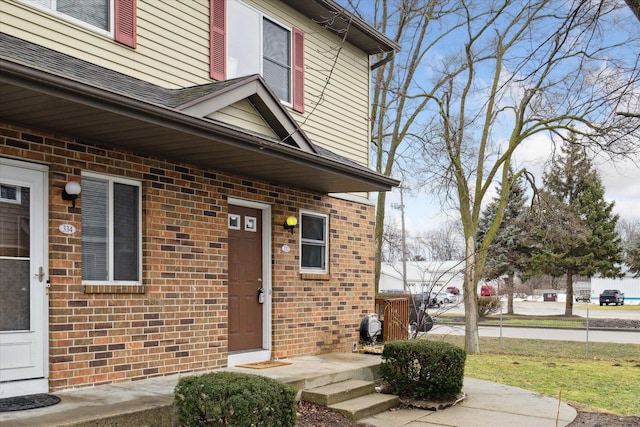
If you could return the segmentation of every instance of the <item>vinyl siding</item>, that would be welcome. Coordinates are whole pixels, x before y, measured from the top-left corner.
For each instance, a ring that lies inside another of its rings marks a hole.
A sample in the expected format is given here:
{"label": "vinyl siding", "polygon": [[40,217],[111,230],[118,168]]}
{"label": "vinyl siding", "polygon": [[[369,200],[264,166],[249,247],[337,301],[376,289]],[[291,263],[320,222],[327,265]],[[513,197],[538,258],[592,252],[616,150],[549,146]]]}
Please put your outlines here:
{"label": "vinyl siding", "polygon": [[[361,164],[368,165],[369,153],[369,64],[367,55],[349,43],[343,43],[341,38],[321,29],[317,23],[293,10],[280,4],[277,0],[247,0],[246,2],[282,24],[298,28],[305,33],[305,114],[292,113],[299,123],[304,122],[303,128],[312,141]],[[324,100],[318,104],[321,94]],[[338,50],[340,57],[335,61]]]}
{"label": "vinyl siding", "polygon": [[[0,0],[0,31],[7,33],[81,59],[166,87],[182,87],[209,82],[209,4],[208,0],[137,0],[137,48],[133,50],[117,43],[111,38],[15,0]],[[341,38],[330,33],[308,18],[274,0],[247,0],[247,3],[284,25],[295,27],[305,32],[305,114],[289,110],[313,142],[364,165],[368,165],[369,153],[369,64],[367,55],[348,43],[342,44]],[[335,55],[339,52],[340,56],[335,64]]]}
{"label": "vinyl siding", "polygon": [[78,25],[72,22],[15,0],[0,0],[0,31],[7,33],[92,63],[166,87],[181,87],[210,82],[208,75],[208,2],[204,0],[181,2],[170,0],[141,0],[137,2],[137,48],[134,50],[116,43],[112,38]]}
{"label": "vinyl siding", "polygon": [[243,100],[227,107],[223,108],[216,112],[207,116],[212,119],[251,131],[260,134],[268,136],[273,138],[277,138],[277,136],[270,126],[267,124],[249,101]]}

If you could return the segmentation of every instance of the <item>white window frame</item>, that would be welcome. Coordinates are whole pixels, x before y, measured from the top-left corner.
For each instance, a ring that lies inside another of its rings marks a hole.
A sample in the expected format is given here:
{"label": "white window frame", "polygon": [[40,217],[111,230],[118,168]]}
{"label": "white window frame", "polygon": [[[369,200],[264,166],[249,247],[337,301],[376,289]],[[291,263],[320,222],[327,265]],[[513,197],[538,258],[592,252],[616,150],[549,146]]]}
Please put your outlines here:
{"label": "white window frame", "polygon": [[[109,210],[108,217],[108,231],[107,235],[108,241],[108,276],[107,280],[82,280],[83,284],[91,285],[100,284],[127,285],[142,285],[142,183],[138,181],[110,175],[87,172],[83,172],[81,176],[104,180],[109,182],[108,199]],[[117,281],[113,279],[114,273],[114,246],[113,207],[113,183],[123,184],[138,187],[138,276],[138,280],[134,281]]]}
{"label": "white window frame", "polygon": [[[259,69],[257,73],[264,77],[264,32],[263,23],[265,19],[287,31],[289,34],[289,62],[288,66],[289,70],[289,100],[279,100],[284,104],[290,107],[293,105],[293,64],[294,59],[293,44],[293,27],[284,24],[261,11],[251,6],[240,0],[234,0],[238,3],[251,10],[259,15],[258,43],[259,53]],[[231,31],[238,31],[230,25],[226,32],[228,32],[225,50],[227,56],[225,60],[227,64],[232,63],[231,59],[228,39]],[[241,76],[237,74],[232,74],[228,67],[227,78],[230,79]],[[226,22],[231,22],[229,15],[230,11],[227,6],[227,11]]]}
{"label": "white window frame", "polygon": [[2,202],[14,204],[21,204],[21,188],[19,185],[3,184],[2,185],[9,187],[15,187],[16,191],[16,198],[14,199],[9,198],[5,198],[0,195],[0,202]]}
{"label": "white window frame", "polygon": [[[300,271],[307,273],[328,273],[329,253],[329,217],[327,214],[311,211],[301,210],[299,219],[300,227]],[[323,245],[317,245],[318,241],[306,239],[303,238],[303,220],[302,222],[303,216],[310,216],[324,219],[324,238]],[[304,244],[313,244],[316,246],[324,246],[324,268],[302,266],[303,259],[302,252]]]}
{"label": "white window frame", "polygon": [[107,30],[97,27],[79,19],[58,11],[56,7],[57,0],[42,0],[48,2],[49,6],[42,4],[42,1],[32,0],[18,0],[21,2],[29,6],[42,11],[48,14],[52,15],[81,27],[108,37],[113,38],[114,36],[114,0],[109,0],[109,12],[108,10],[109,18],[108,23],[109,29]]}

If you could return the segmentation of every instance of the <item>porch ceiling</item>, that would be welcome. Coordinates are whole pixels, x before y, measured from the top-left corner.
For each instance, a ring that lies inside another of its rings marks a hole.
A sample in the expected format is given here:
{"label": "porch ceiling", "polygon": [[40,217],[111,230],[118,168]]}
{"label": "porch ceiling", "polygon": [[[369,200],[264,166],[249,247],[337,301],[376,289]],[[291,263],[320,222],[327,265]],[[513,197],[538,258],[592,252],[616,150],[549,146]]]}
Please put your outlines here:
{"label": "porch ceiling", "polygon": [[320,154],[306,152],[294,147],[218,123],[184,114],[177,110],[105,90],[6,60],[0,60],[0,119],[12,123],[54,132],[105,147],[116,147],[142,154],[155,156],[280,184],[326,193],[339,192],[387,191],[397,184],[396,180],[378,174],[366,168]]}

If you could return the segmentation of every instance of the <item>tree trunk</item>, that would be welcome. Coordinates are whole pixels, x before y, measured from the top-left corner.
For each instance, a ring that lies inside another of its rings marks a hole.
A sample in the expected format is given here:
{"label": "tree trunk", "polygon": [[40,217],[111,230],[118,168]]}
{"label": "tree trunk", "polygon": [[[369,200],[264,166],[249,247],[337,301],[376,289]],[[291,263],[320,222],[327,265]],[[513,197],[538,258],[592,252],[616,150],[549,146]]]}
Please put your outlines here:
{"label": "tree trunk", "polygon": [[506,281],[507,289],[508,303],[507,310],[507,314],[514,314],[513,302],[514,290],[514,273],[510,273],[507,277]]}
{"label": "tree trunk", "polygon": [[573,274],[572,270],[568,270],[566,276],[566,299],[565,312],[565,316],[572,316],[573,302]]}
{"label": "tree trunk", "polygon": [[467,239],[466,254],[464,289],[465,327],[465,351],[469,354],[480,353],[480,349],[478,329],[478,310],[476,282],[476,275],[475,238],[472,236]]}
{"label": "tree trunk", "polygon": [[376,210],[376,219],[374,239],[375,239],[374,278],[374,284],[375,296],[377,296],[379,292],[379,283],[381,272],[381,267],[382,251],[384,227],[385,206],[386,198],[386,192],[379,192],[378,195]]}

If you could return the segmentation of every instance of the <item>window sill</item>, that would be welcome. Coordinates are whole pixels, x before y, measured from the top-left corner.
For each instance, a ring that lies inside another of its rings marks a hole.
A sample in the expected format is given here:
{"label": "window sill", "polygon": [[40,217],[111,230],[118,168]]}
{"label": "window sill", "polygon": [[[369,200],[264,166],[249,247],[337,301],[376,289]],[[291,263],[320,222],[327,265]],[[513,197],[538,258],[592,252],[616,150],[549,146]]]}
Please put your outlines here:
{"label": "window sill", "polygon": [[330,281],[331,279],[331,274],[329,273],[300,273],[300,276],[301,280],[307,280],[326,281]]}
{"label": "window sill", "polygon": [[145,287],[141,285],[116,285],[110,284],[100,285],[92,284],[82,285],[83,292],[86,294],[141,294],[145,293]]}

